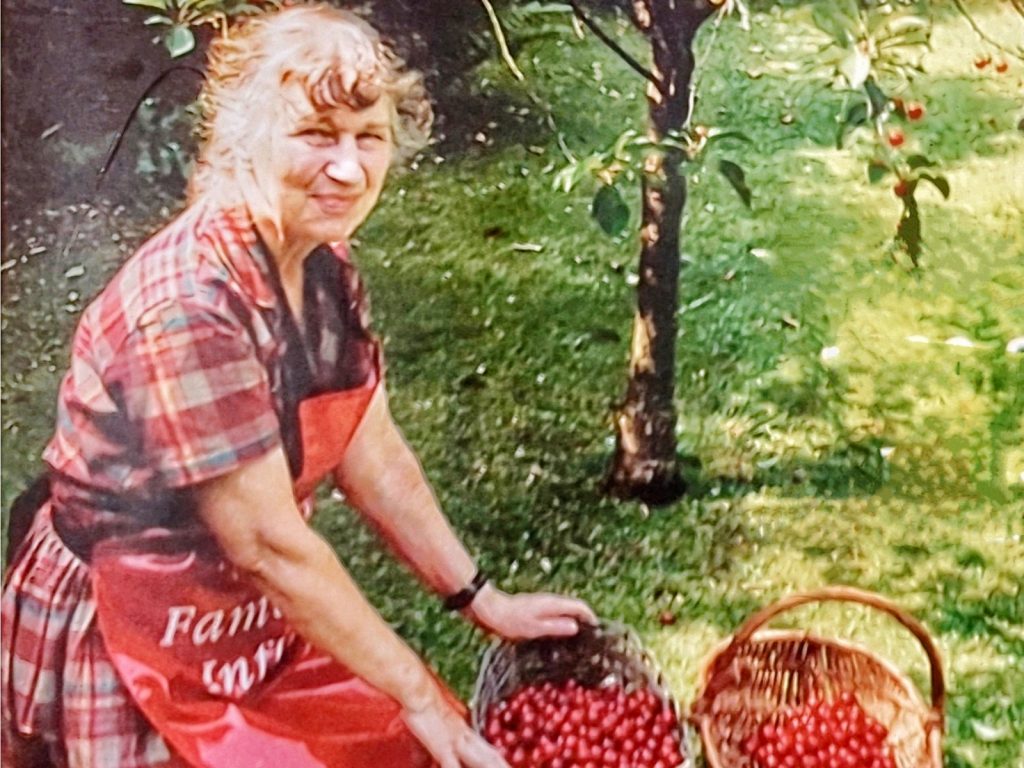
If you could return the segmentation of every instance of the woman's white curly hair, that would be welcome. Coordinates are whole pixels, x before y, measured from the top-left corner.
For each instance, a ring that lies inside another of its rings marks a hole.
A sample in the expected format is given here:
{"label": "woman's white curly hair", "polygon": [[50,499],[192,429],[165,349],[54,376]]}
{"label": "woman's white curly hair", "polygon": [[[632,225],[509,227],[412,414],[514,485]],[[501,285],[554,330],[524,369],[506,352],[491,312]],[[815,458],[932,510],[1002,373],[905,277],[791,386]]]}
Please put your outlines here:
{"label": "woman's white curly hair", "polygon": [[322,110],[344,105],[360,110],[387,96],[392,107],[392,131],[397,159],[407,158],[426,144],[434,116],[420,73],[410,70],[373,27],[355,14],[320,3],[303,3],[244,18],[210,46],[206,81],[201,93],[200,151],[189,189],[189,197],[210,196],[222,203],[240,202],[252,157],[267,139],[267,129],[283,106],[282,85],[299,82],[313,109]]}

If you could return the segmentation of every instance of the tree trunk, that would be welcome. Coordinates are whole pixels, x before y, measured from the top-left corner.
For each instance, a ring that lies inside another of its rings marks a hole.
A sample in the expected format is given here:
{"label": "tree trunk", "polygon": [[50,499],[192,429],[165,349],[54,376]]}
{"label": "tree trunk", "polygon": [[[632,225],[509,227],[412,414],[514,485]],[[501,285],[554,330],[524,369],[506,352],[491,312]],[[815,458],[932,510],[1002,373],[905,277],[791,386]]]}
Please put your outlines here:
{"label": "tree trunk", "polygon": [[690,113],[690,84],[694,66],[692,43],[697,30],[714,9],[704,2],[668,2],[664,0],[635,0],[633,18],[652,44],[653,71],[661,85],[648,84],[647,97],[649,110],[648,135],[653,143],[643,167],[639,278],[630,354],[629,379],[625,398],[615,411],[616,449],[605,483],[606,492],[619,497],[637,499],[649,504],[664,504],[678,499],[685,491],[676,455],[675,364],[680,256],[680,230],[686,195],[686,181],[682,171],[683,151],[662,144],[662,139],[683,132]]}

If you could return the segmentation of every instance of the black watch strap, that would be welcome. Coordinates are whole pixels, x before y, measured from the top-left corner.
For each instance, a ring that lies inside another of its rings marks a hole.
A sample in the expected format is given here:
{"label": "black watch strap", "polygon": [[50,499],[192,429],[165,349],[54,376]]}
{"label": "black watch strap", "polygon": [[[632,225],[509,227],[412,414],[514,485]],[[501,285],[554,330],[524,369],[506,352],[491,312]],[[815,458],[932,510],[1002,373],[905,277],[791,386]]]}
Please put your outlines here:
{"label": "black watch strap", "polygon": [[442,604],[445,609],[451,611],[460,611],[468,607],[475,598],[478,593],[488,581],[489,577],[481,570],[477,570],[468,586],[456,592],[445,597]]}

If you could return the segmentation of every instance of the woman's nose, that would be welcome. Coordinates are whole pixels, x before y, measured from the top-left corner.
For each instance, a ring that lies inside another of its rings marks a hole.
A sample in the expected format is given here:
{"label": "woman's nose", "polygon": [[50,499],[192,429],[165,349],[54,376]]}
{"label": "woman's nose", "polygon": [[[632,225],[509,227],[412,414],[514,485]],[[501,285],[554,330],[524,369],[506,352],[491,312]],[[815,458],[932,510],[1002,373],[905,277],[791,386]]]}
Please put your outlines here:
{"label": "woman's nose", "polygon": [[338,183],[356,187],[363,182],[363,173],[359,158],[358,148],[355,137],[346,134],[341,137],[335,146],[331,148],[331,154],[325,168],[325,172],[327,176]]}

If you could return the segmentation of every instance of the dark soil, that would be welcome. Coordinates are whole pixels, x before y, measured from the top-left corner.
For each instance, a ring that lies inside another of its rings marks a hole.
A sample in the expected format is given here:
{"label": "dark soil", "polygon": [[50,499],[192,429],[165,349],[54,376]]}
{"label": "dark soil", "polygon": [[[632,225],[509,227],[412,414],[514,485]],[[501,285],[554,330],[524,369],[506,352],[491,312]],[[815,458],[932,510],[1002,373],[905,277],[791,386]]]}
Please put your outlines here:
{"label": "dark soil", "polygon": [[[152,42],[150,30],[142,25],[144,14],[112,0],[99,3],[89,0],[66,0],[61,4],[36,0],[3,3],[3,176],[5,235],[10,235],[10,224],[48,208],[102,199],[135,207],[138,198],[135,173],[137,160],[132,154],[142,136],[138,126],[130,127],[125,147],[98,188],[98,172],[116,134],[147,85],[170,63],[165,51]],[[188,103],[198,90],[198,77],[183,73],[164,82],[158,95],[169,102]],[[180,178],[177,185],[156,190],[169,199],[181,195]]]}

